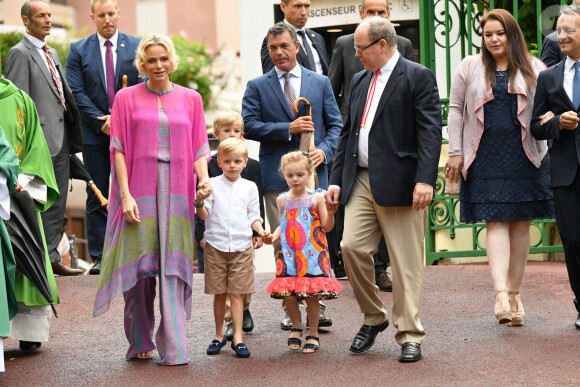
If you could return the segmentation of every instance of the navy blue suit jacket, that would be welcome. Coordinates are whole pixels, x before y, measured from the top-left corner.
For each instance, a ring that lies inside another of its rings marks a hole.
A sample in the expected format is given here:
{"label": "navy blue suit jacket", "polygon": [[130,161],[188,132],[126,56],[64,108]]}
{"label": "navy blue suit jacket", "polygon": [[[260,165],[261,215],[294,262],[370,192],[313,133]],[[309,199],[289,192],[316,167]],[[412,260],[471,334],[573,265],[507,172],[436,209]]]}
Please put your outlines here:
{"label": "navy blue suit jacket", "polygon": [[[289,135],[289,126],[294,116],[286,102],[275,68],[267,73],[248,82],[242,105],[242,115],[245,123],[244,138],[260,141],[259,161],[261,167],[264,191],[285,189],[287,185],[284,179],[278,172],[281,156],[293,150],[298,150],[300,141],[300,135]],[[306,98],[310,102],[312,109],[312,118],[315,130],[315,146],[324,152],[327,162],[331,161],[334,155],[342,125],[342,119],[328,78],[311,71],[301,66],[302,71],[300,97]],[[328,185],[328,173],[326,164],[322,164],[317,169],[318,178],[320,187],[326,189]]]}
{"label": "navy blue suit jacket", "polygon": [[[580,140],[579,129],[571,130],[561,130],[559,122],[560,115],[567,111],[579,111],[565,92],[563,83],[565,66],[566,61],[563,61],[541,72],[538,77],[531,126],[531,133],[537,140],[549,139],[553,140],[550,156],[551,180],[551,188],[569,186],[574,180],[580,160]],[[541,126],[540,116],[551,110],[556,116]]]}
{"label": "navy blue suit jacket", "polygon": [[[109,137],[100,131],[105,121],[98,120],[97,117],[109,114],[109,108],[106,82],[98,37],[96,33],[87,38],[71,44],[66,66],[66,78],[74,97],[82,118],[83,135],[84,143],[94,145],[109,141]],[[116,91],[122,88],[122,81],[123,75],[127,75],[128,79],[127,85],[131,86],[143,82],[133,64],[136,50],[141,38],[135,37],[119,32],[117,44],[116,81],[115,87]]]}
{"label": "navy blue suit jacket", "polygon": [[[368,171],[372,195],[377,204],[384,207],[394,207],[411,206],[414,187],[418,182],[435,186],[437,178],[442,136],[441,104],[435,76],[431,70],[419,64],[400,57],[391,74],[381,96],[368,138]],[[355,180],[358,162],[358,141],[361,119],[373,73],[369,71],[362,71],[354,76],[351,83],[351,90],[348,114],[340,139],[329,183],[341,187],[341,203],[346,204]]]}

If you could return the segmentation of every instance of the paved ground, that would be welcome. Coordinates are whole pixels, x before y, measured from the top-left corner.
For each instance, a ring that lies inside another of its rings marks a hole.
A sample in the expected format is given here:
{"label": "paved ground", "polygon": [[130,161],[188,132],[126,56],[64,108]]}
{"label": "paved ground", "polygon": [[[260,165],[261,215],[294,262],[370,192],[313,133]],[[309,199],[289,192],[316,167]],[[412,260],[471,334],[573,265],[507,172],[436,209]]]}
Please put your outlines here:
{"label": "paved ground", "polygon": [[[213,337],[211,297],[203,294],[203,279],[200,274],[195,277],[193,318],[187,323],[190,365],[169,368],[159,365],[156,357],[151,361],[124,361],[127,346],[124,335],[122,316],[122,297],[115,300],[107,313],[95,320],[91,315],[96,277],[57,278],[62,304],[58,306],[59,318],[53,320],[50,340],[36,354],[25,354],[18,350],[16,341],[6,339],[4,352],[7,372],[0,375],[0,386],[60,385],[64,386],[95,385],[122,386],[129,385],[227,385],[270,386],[303,385],[443,385],[447,386],[486,385],[578,385],[578,360],[580,356],[580,332],[574,329],[575,314],[565,268],[562,263],[529,263],[522,295],[527,314],[525,327],[517,328],[498,325],[493,316],[493,295],[487,266],[482,264],[454,266],[436,266],[425,268],[422,321],[428,334],[423,347],[424,359],[418,363],[402,364],[398,362],[399,349],[393,338],[395,330],[392,326],[378,336],[375,346],[364,355],[352,355],[347,349],[362,320],[348,281],[342,281],[345,288],[339,299],[327,302],[328,311],[335,325],[321,336],[321,350],[312,356],[291,352],[284,346],[288,334],[278,329],[281,313],[279,301],[271,299],[263,290],[272,277],[268,272],[256,274],[258,292],[254,297],[251,310],[257,324],[253,333],[245,335],[245,341],[252,352],[251,359],[237,359],[229,347],[215,357],[205,356],[205,349]],[[392,298],[391,293],[381,293],[383,300],[390,307]]]}

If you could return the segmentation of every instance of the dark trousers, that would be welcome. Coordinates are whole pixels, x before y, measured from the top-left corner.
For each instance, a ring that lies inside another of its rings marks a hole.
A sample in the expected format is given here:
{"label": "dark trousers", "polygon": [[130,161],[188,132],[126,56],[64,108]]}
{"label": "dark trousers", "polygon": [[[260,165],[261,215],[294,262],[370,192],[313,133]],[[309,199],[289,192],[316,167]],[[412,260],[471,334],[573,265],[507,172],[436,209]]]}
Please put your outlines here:
{"label": "dark trousers", "polygon": [[62,147],[60,151],[57,155],[52,157],[52,161],[58,189],[60,194],[59,198],[53,204],[49,209],[42,213],[42,219],[47,248],[51,263],[61,262],[62,260],[57,248],[65,230],[65,214],[67,197],[69,184],[70,166],[70,157],[67,134],[65,130],[65,134]]}
{"label": "dark trousers", "polygon": [[575,296],[574,304],[578,312],[580,312],[580,213],[580,165],[577,169],[576,175],[571,185],[564,187],[558,187],[553,189],[554,193],[556,218],[559,232],[562,240],[565,254],[565,259],[569,277],[571,288]]}
{"label": "dark trousers", "polygon": [[[87,186],[86,215],[86,224],[88,245],[90,256],[93,261],[101,259],[103,249],[107,220],[107,206],[101,206],[100,201],[91,188]],[[110,160],[109,145],[108,142],[95,145],[89,144],[84,144],[83,155],[83,162],[93,181],[104,197],[108,198],[109,188],[110,168]]]}

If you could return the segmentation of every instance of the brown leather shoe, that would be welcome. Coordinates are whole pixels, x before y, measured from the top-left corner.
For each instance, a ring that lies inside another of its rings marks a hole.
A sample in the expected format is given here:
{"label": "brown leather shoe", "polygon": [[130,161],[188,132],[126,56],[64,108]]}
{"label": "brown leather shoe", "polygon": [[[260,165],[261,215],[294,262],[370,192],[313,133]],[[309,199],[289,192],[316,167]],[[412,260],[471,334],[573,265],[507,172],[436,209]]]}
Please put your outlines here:
{"label": "brown leather shoe", "polygon": [[383,272],[376,275],[375,280],[376,280],[376,284],[379,288],[379,290],[386,292],[392,292],[392,282],[387,273]]}
{"label": "brown leather shoe", "polygon": [[83,274],[83,270],[79,269],[70,268],[67,266],[62,262],[54,262],[50,265],[52,265],[53,273],[58,275],[65,276],[75,276]]}

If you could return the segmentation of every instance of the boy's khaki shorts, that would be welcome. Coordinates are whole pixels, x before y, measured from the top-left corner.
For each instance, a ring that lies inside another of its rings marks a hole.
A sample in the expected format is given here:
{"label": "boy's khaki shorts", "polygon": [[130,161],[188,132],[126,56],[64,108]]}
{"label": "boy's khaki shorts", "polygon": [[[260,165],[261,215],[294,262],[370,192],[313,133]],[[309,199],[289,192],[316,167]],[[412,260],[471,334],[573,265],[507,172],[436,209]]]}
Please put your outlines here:
{"label": "boy's khaki shorts", "polygon": [[204,277],[205,283],[204,292],[207,294],[247,294],[255,292],[253,252],[251,245],[246,251],[240,252],[223,252],[216,249],[206,242],[204,250]]}

